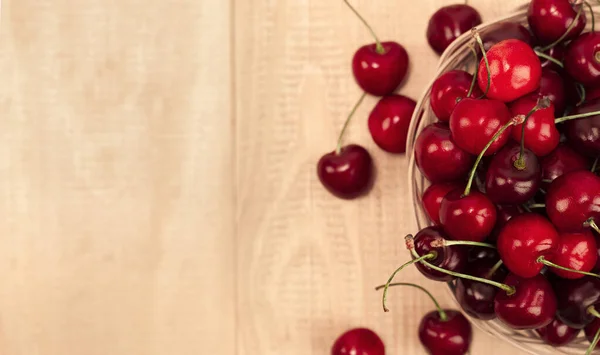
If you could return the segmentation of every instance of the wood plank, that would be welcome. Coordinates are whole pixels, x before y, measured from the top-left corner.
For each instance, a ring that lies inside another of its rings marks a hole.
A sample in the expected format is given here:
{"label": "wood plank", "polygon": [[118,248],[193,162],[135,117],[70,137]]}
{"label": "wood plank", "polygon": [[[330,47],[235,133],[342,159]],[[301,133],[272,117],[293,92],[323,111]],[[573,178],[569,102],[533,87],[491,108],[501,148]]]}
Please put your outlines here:
{"label": "wood plank", "polygon": [[0,88],[0,130],[3,142],[0,146],[0,280],[0,353],[5,355],[124,354],[164,355],[233,354],[235,350],[235,324],[233,236],[232,123],[230,105],[230,7],[228,1],[56,0],[3,0],[0,45],[2,84]]}

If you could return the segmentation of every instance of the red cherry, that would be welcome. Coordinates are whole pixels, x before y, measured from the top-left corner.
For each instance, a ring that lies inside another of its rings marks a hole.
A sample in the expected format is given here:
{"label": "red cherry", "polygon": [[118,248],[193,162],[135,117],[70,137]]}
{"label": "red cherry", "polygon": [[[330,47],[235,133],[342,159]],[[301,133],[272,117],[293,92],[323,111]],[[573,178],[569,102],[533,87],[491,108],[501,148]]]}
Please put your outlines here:
{"label": "red cherry", "polygon": [[481,242],[490,234],[496,222],[496,208],[492,202],[482,193],[476,191],[472,191],[464,197],[461,188],[450,192],[443,198],[440,210],[440,221],[445,231],[451,239]]}
{"label": "red cherry", "polygon": [[533,47],[534,39],[528,29],[518,23],[512,22],[502,22],[497,24],[493,25],[486,29],[484,34],[482,34],[482,39],[486,52],[490,50],[495,44],[508,39],[515,39],[523,41]]}
{"label": "red cherry", "polygon": [[552,69],[544,68],[542,71],[542,77],[540,83],[540,88],[532,95],[537,95],[538,97],[548,97],[554,105],[555,115],[562,115],[566,107],[566,101],[565,84],[562,76]]}
{"label": "red cherry", "polygon": [[[552,152],[558,146],[560,139],[560,134],[555,125],[554,106],[551,102],[549,107],[539,109],[528,118],[525,129],[525,138],[524,143],[526,148],[530,150],[537,156],[544,156]],[[513,116],[523,115],[527,115],[537,104],[539,97],[535,95],[529,95],[518,99],[510,105],[510,109]],[[512,126],[511,135],[515,141],[520,142],[522,138],[523,124]]]}
{"label": "red cherry", "polygon": [[[582,12],[573,28],[568,29],[577,16],[577,13],[584,5],[575,6],[573,1],[567,0],[531,0],[527,14],[529,24],[532,31],[539,41],[543,44],[550,44],[562,38],[566,41],[577,37],[583,30],[586,24],[586,20],[585,13]],[[568,35],[563,38],[563,36],[569,29]]]}
{"label": "red cherry", "polygon": [[410,123],[416,104],[414,100],[401,95],[391,95],[381,98],[370,114],[368,121],[369,130],[374,141],[382,149],[391,153],[404,153],[406,149],[406,141]]}
{"label": "red cherry", "polygon": [[589,219],[593,218],[596,222],[600,221],[600,177],[588,171],[575,171],[562,175],[552,182],[546,196],[546,211],[551,221],[560,231],[567,232],[577,232],[585,229]]}
{"label": "red cherry", "polygon": [[[596,241],[592,233],[588,231],[580,233],[562,233],[560,236],[557,251],[552,255],[548,257],[550,261],[558,265],[570,268],[579,271],[590,272],[596,265],[598,258]],[[584,275],[550,267],[551,271],[562,278],[573,279],[583,278]]]}
{"label": "red cherry", "polygon": [[[543,53],[561,63],[564,61],[565,49],[566,51],[565,45],[559,44],[543,52]],[[540,58],[541,62],[542,68],[555,71],[562,71],[562,67],[561,67],[554,62],[548,59]]]}
{"label": "red cherry", "polygon": [[546,343],[555,347],[563,346],[570,343],[576,338],[580,331],[580,329],[571,328],[559,320],[560,319],[555,318],[551,323],[544,327],[535,330],[540,336],[542,340]]}
{"label": "red cherry", "polygon": [[[466,98],[460,101],[456,106],[450,118],[450,129],[455,142],[462,149],[474,155],[478,155],[502,126],[506,124],[511,118],[510,112],[504,103],[494,100]],[[509,139],[510,132],[506,130],[495,140],[484,155],[491,155],[498,151]]]}
{"label": "red cherry", "polygon": [[460,4],[442,7],[433,14],[429,21],[427,31],[427,38],[430,46],[440,55],[454,40],[474,27],[482,23],[479,13],[473,8],[467,5]]}
{"label": "red cherry", "polygon": [[504,283],[515,288],[516,292],[510,296],[505,292],[498,292],[495,299],[495,311],[498,318],[505,324],[514,329],[536,329],[544,327],[552,322],[557,309],[557,300],[551,285],[543,275],[539,274],[531,278],[523,278],[510,273],[504,281]]}
{"label": "red cherry", "polygon": [[430,355],[463,355],[468,353],[472,337],[472,330],[469,322],[460,312],[453,310],[445,310],[447,317],[445,321],[441,319],[438,311],[433,311],[426,314],[422,319],[419,328],[419,339]]}
{"label": "red cherry", "polygon": [[352,144],[341,148],[339,154],[334,151],[321,157],[318,164],[317,170],[319,178],[323,185],[333,194],[338,197],[346,199],[352,199],[365,194],[369,191],[372,186],[373,168],[372,158],[366,149],[361,146]]}
{"label": "red cherry", "polygon": [[425,210],[427,214],[430,219],[434,224],[438,225],[440,224],[439,215],[440,206],[443,199],[447,193],[455,189],[461,188],[462,184],[454,182],[448,182],[446,183],[439,183],[433,184],[427,188],[423,194],[422,199],[422,203]]}
{"label": "red cherry", "polygon": [[331,355],[350,355],[354,354],[359,355],[385,355],[385,348],[383,342],[377,334],[371,330],[366,328],[355,328],[343,333],[334,343],[331,350]]}
{"label": "red cherry", "polygon": [[575,80],[587,86],[596,86],[600,84],[600,33],[596,32],[589,32],[583,34],[570,42],[566,49],[564,64],[566,72]]}
{"label": "red cherry", "polygon": [[524,278],[529,278],[538,275],[545,265],[537,260],[542,256],[550,260],[550,256],[556,252],[559,242],[559,234],[551,223],[543,217],[537,214],[532,213],[528,213],[513,217],[504,227],[501,231],[498,237],[497,244],[498,251],[505,265],[512,273]]}
{"label": "red cherry", "polygon": [[[466,98],[473,78],[471,74],[461,70],[452,70],[441,75],[434,83],[431,90],[430,101],[433,112],[440,121],[449,121],[451,114],[459,101]],[[469,97],[474,98],[480,97],[483,94],[476,85],[473,91]]]}
{"label": "red cherry", "polygon": [[432,183],[461,180],[467,175],[473,164],[475,158],[460,148],[455,144],[448,126],[442,123],[434,123],[424,128],[417,138],[415,145],[415,155],[416,163],[422,174]]}
{"label": "red cherry", "polygon": [[[552,181],[561,176],[569,172],[580,170],[588,170],[590,166],[588,161],[584,157],[580,155],[567,145],[565,144],[561,144],[552,152],[541,159],[542,173],[542,181]],[[547,190],[550,184],[546,182],[542,182],[542,187]]]}
{"label": "red cherry", "polygon": [[487,53],[487,58],[489,63],[490,74],[483,58],[479,64],[478,73],[478,83],[481,90],[486,93],[488,82],[488,73],[491,78],[491,83],[486,96],[491,99],[508,102],[535,91],[539,88],[540,84],[542,70],[540,61],[538,57],[531,47],[526,43],[522,41],[513,39],[509,39],[498,43],[491,48]]}
{"label": "red cherry", "polygon": [[[571,120],[563,122],[565,134],[569,143],[574,149],[580,153],[588,156],[594,158],[600,155],[600,115],[596,115],[590,117]],[[571,114],[575,115],[600,111],[600,99],[588,102],[587,102],[580,106],[575,108]]]}
{"label": "red cherry", "polygon": [[[467,262],[467,250],[462,246],[443,246],[443,241],[447,239],[446,235],[442,233],[438,227],[427,227],[418,232],[414,238],[414,248],[418,255],[423,256],[433,252],[436,257],[427,261],[431,264],[452,272],[461,272],[464,268]],[[453,276],[432,269],[422,263],[416,263],[415,265],[420,272],[425,276],[430,279],[437,281],[447,282],[453,280]]]}

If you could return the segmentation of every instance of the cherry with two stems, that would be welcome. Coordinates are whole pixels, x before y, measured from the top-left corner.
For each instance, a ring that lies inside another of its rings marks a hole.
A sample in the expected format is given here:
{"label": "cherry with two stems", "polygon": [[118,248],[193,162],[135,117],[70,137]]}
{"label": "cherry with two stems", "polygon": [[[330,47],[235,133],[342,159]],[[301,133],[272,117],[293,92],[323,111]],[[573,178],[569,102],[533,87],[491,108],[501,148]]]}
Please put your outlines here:
{"label": "cherry with two stems", "polygon": [[337,338],[332,347],[331,351],[331,355],[347,355],[351,354],[370,355],[385,355],[385,347],[383,342],[379,336],[373,331],[367,328],[355,328],[345,332]]}
{"label": "cherry with two stems", "polygon": [[368,120],[368,127],[371,135],[375,143],[383,150],[390,153],[404,153],[406,150],[406,142],[411,119],[416,106],[416,102],[408,97],[400,95],[388,95],[380,99],[370,114]]}
{"label": "cherry with two stems", "polygon": [[461,4],[456,4],[442,7],[433,14],[429,21],[426,33],[429,45],[438,54],[442,54],[449,45],[461,35],[467,32],[476,26],[480,25],[482,21],[480,14],[473,8],[467,5]]}

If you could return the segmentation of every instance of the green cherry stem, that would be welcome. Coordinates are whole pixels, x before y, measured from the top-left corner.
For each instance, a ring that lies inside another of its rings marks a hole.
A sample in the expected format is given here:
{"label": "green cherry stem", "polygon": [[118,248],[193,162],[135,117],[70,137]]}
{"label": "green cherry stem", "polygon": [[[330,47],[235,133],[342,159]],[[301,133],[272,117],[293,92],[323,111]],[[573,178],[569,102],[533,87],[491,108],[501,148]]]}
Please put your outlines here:
{"label": "green cherry stem", "polygon": [[518,157],[513,164],[515,168],[519,170],[523,170],[527,167],[524,160],[525,140],[525,132],[528,119],[536,112],[540,109],[545,109],[549,107],[551,102],[548,97],[541,97],[538,101],[535,107],[526,115],[522,124],[521,133],[520,152]]}
{"label": "green cherry stem", "polygon": [[499,260],[489,271],[485,276],[486,280],[487,279],[491,278],[498,269],[503,265],[503,261],[501,260]]}
{"label": "green cherry stem", "polygon": [[[586,1],[584,1],[583,4],[586,5],[590,13],[591,21],[591,32],[595,32],[595,17],[593,9],[591,5]],[[573,21],[574,22],[577,20]]]}
{"label": "green cherry stem", "polygon": [[600,318],[600,313],[596,310],[594,305],[591,305],[586,309],[587,313],[597,318]]}
{"label": "green cherry stem", "polygon": [[[475,246],[493,249],[496,249],[496,246],[487,243],[468,241],[455,241],[443,240],[442,245],[438,245],[441,247],[442,246],[450,247],[451,246],[459,246],[463,245],[468,246]],[[436,247],[435,242],[433,242],[431,246]]]}
{"label": "green cherry stem", "polygon": [[559,66],[559,67],[564,68],[564,64],[555,58],[552,57],[546,54],[539,51],[535,50],[536,55],[541,58],[545,59]]}
{"label": "green cherry stem", "polygon": [[536,203],[532,204],[528,205],[528,206],[530,209],[533,208],[544,208],[547,206],[544,204],[539,203]]}
{"label": "green cherry stem", "polygon": [[584,86],[580,83],[575,83],[575,87],[580,98],[580,100],[576,105],[577,107],[584,103],[586,99],[586,91]]}
{"label": "green cherry stem", "polygon": [[[429,297],[433,302],[437,310],[440,317],[441,321],[446,322],[448,319],[446,312],[442,309],[440,305],[435,298],[428,290],[421,286],[416,284],[410,283],[390,283],[387,287],[398,286],[406,286],[413,287],[419,289],[428,295]],[[375,288],[376,291],[386,287],[386,285],[380,285]]]}
{"label": "green cherry stem", "polygon": [[473,55],[475,59],[475,63],[476,63],[470,87],[468,92],[466,96],[467,98],[471,97],[472,94],[476,84],[477,78],[478,69],[477,60],[477,53],[473,45],[471,44],[470,43],[469,48]]}
{"label": "green cherry stem", "polygon": [[[472,35],[475,39],[482,53],[487,72],[487,84],[486,89],[484,93],[480,98],[481,98],[485,97],[488,93],[491,85],[491,72],[487,55],[483,42],[476,28],[472,28]],[[476,74],[478,73],[478,65],[476,65],[475,75]]]}
{"label": "green cherry stem", "polygon": [[562,266],[558,265],[547,260],[544,256],[539,256],[536,261],[545,265],[549,267],[550,267],[561,270],[575,273],[589,276],[593,277],[600,278],[600,275],[588,272],[576,270]]}
{"label": "green cherry stem", "polygon": [[593,351],[594,351],[600,340],[600,329],[597,331],[594,338],[586,352],[586,355],[591,355]]}
{"label": "green cherry stem", "polygon": [[586,113],[581,114],[566,116],[554,119],[556,124],[571,120],[582,118],[592,117],[593,116],[600,115],[600,111],[596,111],[592,112]]}
{"label": "green cherry stem", "polygon": [[600,161],[600,156],[598,156],[594,161],[592,167],[591,166],[591,171],[592,173],[596,171],[597,166],[598,168],[599,159]]}
{"label": "green cherry stem", "polygon": [[367,28],[376,41],[376,52],[379,54],[383,54],[385,53],[385,49],[381,43],[375,32],[365,19],[360,14],[348,1],[349,0],[344,0],[345,3],[359,19]]}
{"label": "green cherry stem", "polygon": [[588,219],[585,224],[586,224],[594,230],[599,234],[600,234],[600,228],[595,221],[593,217],[589,219]]}
{"label": "green cherry stem", "polygon": [[363,101],[367,94],[368,93],[364,92],[363,93],[360,98],[355,105],[348,116],[344,124],[339,136],[336,149],[336,155],[339,155],[341,152],[343,137],[351,120],[351,119]]}
{"label": "green cherry stem", "polygon": [[574,28],[576,23],[577,23],[579,18],[583,12],[583,4],[582,4],[576,15],[576,16],[562,36],[554,42],[538,50],[541,52],[544,52],[552,48],[562,42],[568,35],[570,31]]}

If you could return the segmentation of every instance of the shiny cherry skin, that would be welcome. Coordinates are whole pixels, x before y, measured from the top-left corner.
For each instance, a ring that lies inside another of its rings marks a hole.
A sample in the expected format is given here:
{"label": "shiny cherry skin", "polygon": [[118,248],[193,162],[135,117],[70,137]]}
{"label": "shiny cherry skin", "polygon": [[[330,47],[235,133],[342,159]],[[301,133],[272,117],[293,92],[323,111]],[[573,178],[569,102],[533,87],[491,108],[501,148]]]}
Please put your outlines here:
{"label": "shiny cherry skin", "polygon": [[[506,102],[514,101],[515,99],[535,91],[539,88],[542,72],[541,63],[538,57],[530,46],[526,43],[522,41],[514,39],[511,39],[500,42],[495,45],[487,52],[487,56],[490,67],[491,84],[486,96],[491,99]],[[478,70],[478,85],[485,94],[488,81],[488,70],[483,59],[480,62]]]}
{"label": "shiny cherry skin", "polygon": [[[456,106],[450,117],[450,129],[455,142],[460,148],[473,155],[479,155],[482,150],[502,126],[506,124],[512,117],[510,111],[504,103],[496,100],[466,98],[460,101]],[[510,130],[505,130],[492,144],[484,155],[491,155],[498,151],[508,141],[510,134]]]}
{"label": "shiny cherry skin", "polygon": [[555,110],[554,112],[557,117],[561,116],[564,112],[566,107],[566,97],[564,80],[561,74],[549,68],[544,68],[542,71],[542,77],[540,83],[540,87],[533,95],[537,95],[537,97],[548,97],[553,104]]}
{"label": "shiny cherry skin", "polygon": [[497,244],[498,251],[506,267],[514,274],[524,278],[530,278],[539,274],[544,265],[536,260],[541,256],[549,259],[557,250],[559,243],[559,234],[551,223],[541,215],[533,213],[527,213],[512,218],[504,227],[501,231],[498,237]]}
{"label": "shiny cherry skin", "polygon": [[462,188],[463,184],[455,182],[448,182],[446,183],[439,183],[433,184],[428,187],[423,194],[422,199],[422,203],[425,210],[430,220],[436,225],[440,225],[439,214],[440,207],[443,199],[447,193],[455,189]]}
{"label": "shiny cherry skin", "polygon": [[528,29],[518,23],[508,22],[503,22],[493,25],[485,30],[481,37],[485,48],[486,52],[490,50],[494,45],[508,39],[516,39],[524,42],[533,47],[534,43],[534,39]]}
{"label": "shiny cherry skin", "polygon": [[570,327],[577,329],[582,329],[596,318],[588,312],[588,307],[593,306],[598,309],[600,305],[600,279],[586,275],[584,278],[571,280],[563,279],[555,280],[554,287],[556,293],[558,304],[557,317],[564,323]]}
{"label": "shiny cherry skin", "polygon": [[566,49],[564,62],[565,70],[573,79],[587,86],[596,86],[600,84],[600,32],[589,32],[581,35],[569,43]]}
{"label": "shiny cherry skin", "polygon": [[[490,320],[496,318],[494,307],[494,300],[497,293],[502,291],[497,287],[471,280],[459,278],[456,282],[454,293],[457,300],[465,312],[472,317],[484,320]],[[484,278],[498,282],[502,282],[508,274],[507,270],[502,266],[491,275],[489,273],[499,259],[495,260],[480,259],[476,261],[468,263],[465,270],[469,270],[469,274],[477,277]]]}
{"label": "shiny cherry skin", "polygon": [[509,274],[503,283],[514,287],[516,291],[512,296],[503,291],[498,292],[495,299],[495,311],[498,318],[504,323],[513,329],[536,329],[544,327],[551,323],[554,318],[557,308],[557,303],[556,296],[551,285],[543,275],[539,274],[531,278],[522,278],[514,274]]}
{"label": "shiny cherry skin", "polygon": [[495,264],[500,258],[500,257],[496,249],[493,249],[485,247],[472,247],[468,253],[468,262],[473,263],[482,262]]}
{"label": "shiny cherry skin", "polygon": [[497,218],[495,205],[490,201],[486,195],[476,191],[471,191],[469,195],[463,196],[462,188],[450,192],[443,198],[440,210],[440,221],[446,234],[453,240],[463,240],[480,242],[484,241],[494,228]]}
{"label": "shiny cherry skin", "polygon": [[[584,330],[585,336],[588,341],[588,342],[592,343],[594,338],[596,334],[600,328],[600,318],[595,318],[591,323],[584,328]],[[597,345],[595,349],[598,349],[598,345]]]}
{"label": "shiny cherry skin", "polygon": [[588,171],[582,170],[566,173],[552,182],[547,192],[546,199],[546,211],[550,219],[557,229],[563,232],[577,232],[587,229],[586,222],[592,217],[596,222],[600,221],[600,177]]}
{"label": "shiny cherry skin", "polygon": [[[463,246],[452,246],[450,247],[440,246],[440,243],[447,239],[446,235],[437,227],[427,227],[418,232],[414,238],[415,251],[421,256],[426,255],[433,252],[437,256],[433,259],[428,260],[429,263],[447,270],[462,273],[467,262],[467,249]],[[414,264],[420,272],[428,278],[437,281],[448,282],[455,278],[450,275],[436,271],[421,263]]]}
{"label": "shiny cherry skin", "polygon": [[[600,115],[596,115],[590,117],[570,120],[563,123],[565,134],[569,143],[576,151],[589,157],[594,158],[600,155]],[[572,115],[600,111],[600,99],[595,99],[597,100],[587,102],[573,110]]]}
{"label": "shiny cherry skin", "polygon": [[[541,157],[546,155],[553,151],[558,145],[560,141],[560,134],[555,124],[554,105],[550,102],[550,107],[539,109],[529,117],[526,123],[525,130],[525,147],[530,150],[536,155]],[[518,99],[510,105],[510,109],[513,116],[522,115],[527,115],[536,105],[540,97],[536,95],[529,95]],[[523,123],[512,126],[511,135],[514,141],[520,142],[522,138],[523,127]]]}
{"label": "shiny cherry skin", "polygon": [[348,355],[352,354],[369,355],[385,355],[385,347],[383,342],[379,336],[372,330],[365,328],[355,328],[344,333],[339,337],[337,339],[333,345],[331,351],[331,355]]}
{"label": "shiny cherry skin", "polygon": [[542,173],[542,187],[546,190],[549,188],[550,184],[543,181],[552,181],[561,176],[572,171],[585,170],[589,170],[590,164],[586,158],[576,152],[566,144],[560,144],[556,149],[546,156],[541,159]]}
{"label": "shiny cherry skin", "polygon": [[[562,37],[575,19],[580,6],[574,6],[572,0],[532,0],[528,8],[527,17],[531,30],[541,44],[549,44],[553,43]],[[575,26],[569,32],[564,41],[576,38],[583,30],[586,24],[585,11],[577,19]]]}
{"label": "shiny cherry skin", "polygon": [[[545,54],[558,61],[562,63],[564,61],[564,57],[566,49],[565,45],[559,44],[543,52]],[[542,68],[555,71],[562,71],[561,67],[555,63],[549,60],[540,57]]]}
{"label": "shiny cherry skin", "polygon": [[[434,83],[431,90],[430,101],[431,107],[438,120],[446,122],[449,121],[451,114],[459,101],[466,98],[472,81],[472,75],[462,70],[452,70],[441,75]],[[479,88],[475,86],[470,98],[476,98],[483,95]]]}
{"label": "shiny cherry skin", "polygon": [[404,79],[407,73],[409,65],[409,59],[408,54],[404,47],[398,43],[394,42],[381,42],[385,53],[378,53],[376,44],[365,45],[357,50],[353,58],[352,64],[354,77],[360,87],[366,92],[375,96],[383,96],[391,94],[395,91]]}
{"label": "shiny cherry skin", "polygon": [[440,318],[438,311],[432,311],[426,314],[422,319],[420,323],[418,332],[421,343],[427,350],[430,355],[463,355],[468,353],[472,338],[472,329],[468,320],[459,312],[455,310],[445,310],[448,320],[444,321]]}
{"label": "shiny cherry skin", "polygon": [[560,321],[559,319],[555,318],[551,323],[544,327],[535,330],[540,336],[542,340],[546,343],[555,347],[558,347],[566,345],[573,341],[576,338],[580,331],[580,329],[572,328]]}
{"label": "shiny cherry skin", "polygon": [[442,54],[447,47],[457,38],[461,35],[469,31],[474,27],[482,23],[481,17],[475,9],[467,5],[462,4],[443,6],[433,14],[429,21],[426,34],[430,46],[437,54]]}
{"label": "shiny cherry skin", "polygon": [[499,233],[506,224],[510,220],[514,217],[525,213],[525,210],[519,205],[496,205],[497,213],[497,221],[495,226],[489,238],[487,240],[496,244]]}
{"label": "shiny cherry skin", "polygon": [[[547,258],[552,262],[558,265],[570,268],[578,271],[591,272],[596,265],[598,259],[597,246],[594,236],[590,231],[586,231],[578,233],[561,233],[559,239],[558,247],[555,253]],[[549,268],[552,272],[560,277],[568,279],[579,279],[584,277],[584,275],[554,268]]]}
{"label": "shiny cherry skin", "polygon": [[326,189],[339,198],[348,199],[352,199],[368,193],[372,186],[373,180],[373,164],[371,156],[366,149],[359,145],[352,144],[342,147],[339,155],[334,151],[322,156],[318,163],[317,170],[319,179]]}
{"label": "shiny cherry skin", "polygon": [[474,156],[468,153],[456,145],[449,128],[446,124],[440,123],[433,123],[424,128],[417,138],[415,144],[415,154],[416,164],[423,175],[432,183],[452,181],[456,181],[464,179],[470,171],[475,160]]}
{"label": "shiny cherry skin", "polygon": [[528,201],[535,196],[541,183],[541,167],[537,157],[532,151],[526,148],[523,152],[523,158],[524,166],[521,170],[514,165],[519,158],[521,149],[519,144],[511,142],[497,153],[491,161],[486,174],[486,193],[488,197],[493,203],[500,204],[522,204]]}
{"label": "shiny cherry skin", "polygon": [[389,95],[380,99],[370,114],[368,121],[368,128],[375,143],[383,150],[390,153],[404,153],[406,150],[406,142],[411,119],[416,106],[416,102],[410,98],[400,95]]}

